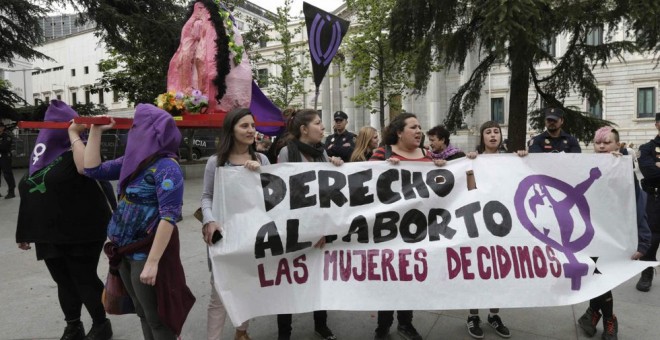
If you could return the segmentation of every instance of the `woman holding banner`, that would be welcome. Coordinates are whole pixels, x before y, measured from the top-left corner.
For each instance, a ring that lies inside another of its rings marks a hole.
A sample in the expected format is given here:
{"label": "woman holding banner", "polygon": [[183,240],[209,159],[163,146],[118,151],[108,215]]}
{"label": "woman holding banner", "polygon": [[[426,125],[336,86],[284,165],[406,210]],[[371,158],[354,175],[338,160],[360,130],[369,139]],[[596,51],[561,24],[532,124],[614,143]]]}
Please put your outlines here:
{"label": "woman holding banner", "polygon": [[[477,147],[477,151],[468,152],[467,157],[471,159],[476,158],[478,154],[487,154],[508,153],[502,146],[502,135],[500,125],[494,121],[486,121],[480,128],[480,141]],[[491,308],[487,318],[488,322],[499,336],[506,338],[511,336],[509,329],[503,323],[499,315],[499,308]],[[466,324],[469,335],[475,338],[484,338],[484,333],[480,326],[481,322],[478,309],[470,309],[468,318]],[[529,153],[525,150],[520,150],[515,153],[522,158]]]}
{"label": "woman holding banner", "polygon": [[[421,127],[415,114],[410,113],[403,113],[396,116],[384,130],[383,135],[385,146],[379,148],[375,150],[369,160],[372,161],[381,161],[385,160],[395,165],[402,161],[434,162],[436,166],[442,166],[446,164],[446,160],[439,159],[435,160],[431,159],[430,154],[424,149],[420,147],[422,140],[422,132]],[[413,310],[399,310],[397,314],[398,325],[397,330],[400,335],[406,339],[413,340],[422,340],[421,336],[412,324],[413,314]],[[393,323],[394,311],[378,311],[378,325],[375,331],[375,339],[388,339],[390,328]]]}
{"label": "woman holding banner", "polygon": [[[321,118],[316,110],[308,109],[302,109],[292,113],[287,122],[287,129],[292,139],[280,151],[278,157],[278,163],[293,162],[330,162],[337,166],[343,165],[342,159],[338,157],[328,157],[322,142],[325,129],[321,121]],[[329,340],[334,340],[336,337],[327,325],[327,311],[314,311],[314,317],[315,331],[322,339]],[[291,337],[292,325],[292,314],[280,314],[278,317],[278,340],[289,340]],[[325,244],[325,238],[321,238],[314,246],[318,248],[323,248]]]}
{"label": "woman holding banner", "polygon": [[[611,290],[602,295],[592,299],[589,302],[589,306],[586,311],[578,320],[578,324],[589,337],[593,337],[597,332],[596,328],[602,316],[604,329],[602,335],[602,339],[609,340],[616,340],[618,337],[618,321],[613,312],[613,296]],[[646,198],[644,193],[639,186],[636,175],[634,181],[636,198],[638,239],[637,251],[630,258],[637,261],[650,249],[651,233],[646,218]],[[619,136],[618,131],[610,127],[603,127],[595,132],[594,143],[594,151],[597,153],[610,153],[617,157],[622,155],[619,151]]]}
{"label": "woman holding banner", "polygon": [[[267,157],[260,153],[255,152],[253,145],[256,132],[254,116],[248,108],[236,108],[228,113],[224,119],[222,132],[217,154],[212,156],[208,160],[205,168],[203,190],[201,198],[201,203],[203,218],[203,225],[202,232],[203,238],[207,245],[211,246],[218,241],[224,230],[216,221],[212,213],[214,188],[214,181],[217,168],[222,167],[229,167],[242,166],[252,171],[257,171],[261,166],[270,164]],[[221,340],[227,313],[224,305],[215,287],[213,275],[211,273],[211,294],[207,314],[207,340]],[[248,320],[235,329],[235,340],[250,340],[247,332]],[[209,258],[209,268],[211,263]]]}

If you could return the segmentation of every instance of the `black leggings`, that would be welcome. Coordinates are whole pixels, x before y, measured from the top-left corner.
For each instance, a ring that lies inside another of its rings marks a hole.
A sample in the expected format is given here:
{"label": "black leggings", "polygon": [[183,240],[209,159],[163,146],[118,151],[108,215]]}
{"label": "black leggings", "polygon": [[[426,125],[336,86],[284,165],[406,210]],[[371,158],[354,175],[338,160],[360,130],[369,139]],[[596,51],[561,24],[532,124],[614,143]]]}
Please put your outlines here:
{"label": "black leggings", "polygon": [[[291,335],[292,327],[292,314],[277,314],[278,331],[279,335]],[[320,328],[327,327],[327,311],[323,310],[321,311],[313,311],[315,329],[316,328]]]}
{"label": "black leggings", "polygon": [[[378,311],[378,317],[377,322],[379,330],[387,330],[392,326],[394,317],[394,311]],[[413,310],[401,310],[397,312],[397,320],[399,325],[403,326],[407,326],[412,325],[413,314]]]}
{"label": "black leggings", "polygon": [[101,298],[104,285],[97,275],[97,268],[100,255],[100,248],[96,256],[71,256],[67,255],[60,257],[48,259],[44,260],[53,280],[57,283],[59,303],[65,316],[65,321],[75,321],[80,319],[82,307],[83,303],[95,323],[103,322],[107,318]]}
{"label": "black leggings", "polygon": [[613,296],[611,290],[602,295],[597,297],[590,300],[589,305],[592,311],[596,312],[600,310],[602,313],[603,317],[610,318],[613,314]]}

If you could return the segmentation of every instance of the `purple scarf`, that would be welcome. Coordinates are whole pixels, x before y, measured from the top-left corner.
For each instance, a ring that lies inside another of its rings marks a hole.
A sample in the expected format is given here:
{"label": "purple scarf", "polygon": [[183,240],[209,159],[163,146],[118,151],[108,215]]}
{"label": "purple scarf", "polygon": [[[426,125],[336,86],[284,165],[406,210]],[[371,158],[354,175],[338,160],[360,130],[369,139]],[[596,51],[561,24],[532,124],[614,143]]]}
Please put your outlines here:
{"label": "purple scarf", "polygon": [[[71,147],[67,129],[41,129],[36,140],[35,145],[30,158],[29,169],[29,174],[31,175],[45,167],[62,154],[70,149]],[[68,122],[79,115],[73,109],[63,102],[58,100],[52,100],[45,114],[44,121],[57,122]]]}
{"label": "purple scarf", "polygon": [[181,139],[181,134],[172,117],[169,113],[151,104],[139,104],[136,109],[132,126],[128,133],[127,143],[120,173],[119,182],[119,187],[123,190],[127,185],[126,181],[138,168],[140,163],[152,156],[166,157],[178,159],[177,154]]}
{"label": "purple scarf", "polygon": [[457,153],[461,152],[461,150],[457,148],[456,149],[453,145],[449,144],[443,151],[439,152],[432,151],[431,153],[432,159],[440,159],[445,160],[449,157]]}

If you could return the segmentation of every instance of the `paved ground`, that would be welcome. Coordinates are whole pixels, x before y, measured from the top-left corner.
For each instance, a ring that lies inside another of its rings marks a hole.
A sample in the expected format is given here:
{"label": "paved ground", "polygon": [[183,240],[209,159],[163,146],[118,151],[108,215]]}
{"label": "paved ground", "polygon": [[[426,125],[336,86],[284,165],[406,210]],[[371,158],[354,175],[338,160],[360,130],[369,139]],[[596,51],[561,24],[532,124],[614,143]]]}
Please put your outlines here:
{"label": "paved ground", "polygon": [[[0,339],[59,339],[65,325],[57,300],[56,287],[43,263],[36,261],[34,250],[22,251],[16,247],[14,237],[19,198],[10,200],[0,199]],[[198,206],[202,179],[186,180],[185,201],[183,212],[184,220],[180,223],[181,255],[189,285],[198,300],[183,329],[182,339],[205,339],[206,330],[206,308],[210,290],[205,248],[201,240],[200,225],[191,215]],[[576,325],[576,321],[588,306],[586,302],[572,306],[545,308],[505,309],[499,313],[511,330],[514,339],[587,339]],[[634,287],[637,277],[614,289],[615,311],[620,321],[619,328],[620,339],[660,339],[660,324],[657,319],[660,312],[660,281],[655,280],[656,286],[648,293],[640,293]],[[465,325],[467,310],[449,311],[415,311],[414,324],[425,339],[469,339]],[[376,322],[375,311],[353,312],[329,311],[329,325],[340,339],[372,339]],[[115,335],[114,339],[142,339],[139,321],[134,315],[126,316],[111,316]],[[253,339],[276,339],[276,322],[274,316],[256,318],[251,321],[249,332]],[[294,315],[293,339],[315,339],[311,313]],[[108,266],[103,257],[98,269],[100,277],[105,278]],[[499,338],[488,325],[484,325],[487,340]],[[225,339],[232,339],[233,330],[230,325],[225,331]],[[83,310],[83,320],[86,326],[92,325],[89,316]],[[18,180],[24,171],[19,170],[14,172]],[[392,339],[399,339],[398,335],[393,332]],[[3,196],[7,188],[3,184],[2,190]],[[599,326],[598,338],[603,329]],[[483,310],[482,319],[487,314]]]}

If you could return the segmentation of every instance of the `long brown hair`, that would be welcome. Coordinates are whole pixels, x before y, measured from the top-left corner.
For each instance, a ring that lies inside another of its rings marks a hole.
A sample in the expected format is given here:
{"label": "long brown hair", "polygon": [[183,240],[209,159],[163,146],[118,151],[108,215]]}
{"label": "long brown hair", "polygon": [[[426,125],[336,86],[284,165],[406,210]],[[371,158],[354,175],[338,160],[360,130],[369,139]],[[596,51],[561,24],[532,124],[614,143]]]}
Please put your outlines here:
{"label": "long brown hair", "polygon": [[[246,108],[237,108],[230,111],[225,117],[223,123],[222,132],[217,150],[217,167],[224,166],[228,159],[231,151],[235,143],[234,128],[242,118],[248,115],[254,117],[250,110]],[[251,159],[259,161],[257,157],[254,143],[248,148]]]}
{"label": "long brown hair", "polygon": [[365,126],[360,129],[356,139],[355,147],[350,159],[351,162],[367,161],[366,156],[367,152],[371,152],[371,141],[375,135],[379,132],[374,128],[370,126]]}

